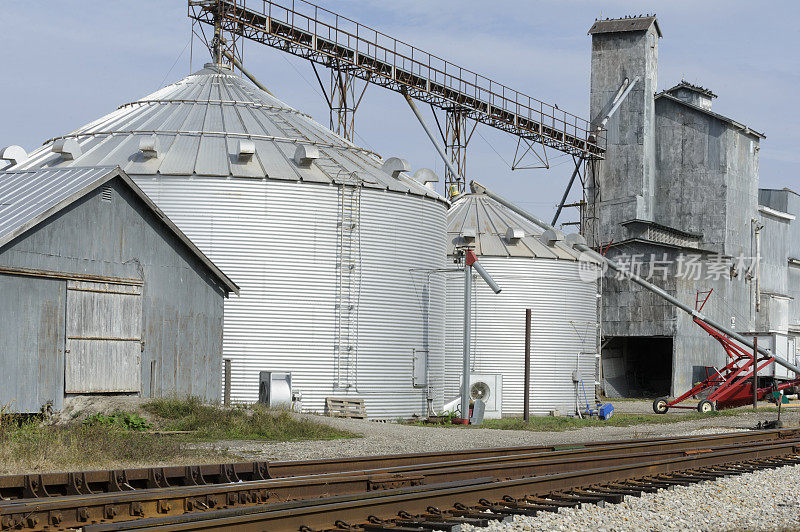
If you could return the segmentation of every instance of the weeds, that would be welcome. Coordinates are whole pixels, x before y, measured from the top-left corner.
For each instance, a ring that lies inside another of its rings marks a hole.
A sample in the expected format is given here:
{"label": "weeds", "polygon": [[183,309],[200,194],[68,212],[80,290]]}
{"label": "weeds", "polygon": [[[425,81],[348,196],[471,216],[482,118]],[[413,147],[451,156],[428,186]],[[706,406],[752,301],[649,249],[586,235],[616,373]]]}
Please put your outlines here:
{"label": "weeds", "polygon": [[152,427],[152,424],[137,414],[121,411],[116,411],[109,415],[98,413],[94,414],[85,419],[82,424],[88,426],[111,426],[128,430],[139,431],[143,431]]}
{"label": "weeds", "polygon": [[121,463],[168,462],[178,457],[189,458],[200,455],[199,451],[188,449],[176,440],[126,429],[117,424],[85,424],[61,426],[45,425],[37,420],[29,420],[16,427],[3,431],[0,436],[0,471],[12,467],[19,471],[33,471],[63,469],[116,467]]}
{"label": "weeds", "polygon": [[[527,422],[518,417],[497,419],[485,419],[481,425],[471,426],[448,425],[454,427],[500,429],[505,430],[524,430],[537,432],[566,431],[595,426],[611,426],[626,427],[635,425],[672,423],[702,419],[733,416],[741,414],[741,410],[732,409],[707,413],[694,412],[678,415],[638,414],[615,414],[609,419],[604,421],[596,418],[556,417],[551,416],[533,417]],[[761,412],[777,411],[777,409],[766,407],[759,410]]]}
{"label": "weeds", "polygon": [[192,431],[191,439],[208,440],[257,440],[286,441],[312,439],[328,439],[354,437],[352,433],[336,429],[327,425],[308,420],[295,418],[287,411],[267,410],[259,405],[251,406],[240,405],[229,408],[205,404],[198,398],[190,397],[186,399],[155,399],[145,404],[143,408],[149,413],[159,418],[159,427],[165,430],[184,431]]}
{"label": "weeds", "polygon": [[[270,411],[257,406],[227,408],[204,404],[197,398],[181,399],[155,399],[144,404],[144,412],[136,413],[121,411],[94,414],[81,421],[76,417],[64,425],[47,424],[41,415],[19,415],[0,410],[0,474],[59,470],[102,469],[171,463],[179,464],[229,460],[233,457],[227,451],[201,449],[193,443],[201,441],[250,439],[257,440],[286,441],[304,439],[326,439],[351,437],[355,435],[309,420],[295,418],[288,411]],[[145,432],[151,428],[189,432],[188,434],[172,435]]]}

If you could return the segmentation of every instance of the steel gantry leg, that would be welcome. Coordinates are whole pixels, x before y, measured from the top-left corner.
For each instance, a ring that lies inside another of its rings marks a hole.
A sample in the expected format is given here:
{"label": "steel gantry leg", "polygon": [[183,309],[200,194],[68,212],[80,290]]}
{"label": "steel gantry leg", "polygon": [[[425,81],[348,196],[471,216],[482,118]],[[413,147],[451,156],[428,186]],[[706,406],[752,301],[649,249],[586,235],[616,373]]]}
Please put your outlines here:
{"label": "steel gantry leg", "polygon": [[363,81],[363,87],[358,87],[359,78],[353,75],[349,68],[335,63],[329,64],[329,83],[325,84],[318,72],[313,60],[311,64],[329,108],[330,114],[330,130],[352,142],[355,135],[355,114],[369,85],[369,81]]}

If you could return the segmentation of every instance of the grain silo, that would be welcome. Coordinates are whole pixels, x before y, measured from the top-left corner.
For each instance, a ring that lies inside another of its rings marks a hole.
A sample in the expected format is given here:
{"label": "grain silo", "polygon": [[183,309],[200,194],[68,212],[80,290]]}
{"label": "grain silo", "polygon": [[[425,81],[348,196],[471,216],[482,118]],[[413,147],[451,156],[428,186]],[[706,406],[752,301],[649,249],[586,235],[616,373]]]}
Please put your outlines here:
{"label": "grain silo", "polygon": [[[474,249],[484,267],[504,290],[496,295],[480,280],[473,280],[471,324],[471,371],[474,379],[502,388],[491,392],[501,396],[502,416],[523,413],[524,367],[526,309],[532,309],[530,409],[532,414],[539,415],[557,410],[563,414],[575,413],[576,400],[585,406],[584,389],[590,405],[594,405],[596,355],[598,348],[598,306],[596,265],[583,261],[561,232],[546,232],[483,194],[465,194],[458,198],[448,214],[448,254],[453,257],[457,249],[468,246]],[[447,278],[447,325],[445,366],[446,400],[458,397],[461,378],[464,282],[461,273]]]}
{"label": "grain silo", "polygon": [[443,396],[444,314],[444,278],[429,273],[445,266],[447,201],[408,174],[406,161],[393,158],[383,161],[376,154],[356,146],[218,64],[207,64],[203,69],[140,100],[125,104],[115,111],[67,135],[50,140],[14,168],[120,165],[197,246],[241,285],[240,297],[225,301],[223,357],[231,360],[233,401],[255,401],[258,397],[260,371],[291,372],[292,391],[301,393],[303,409],[322,412],[327,396],[363,397],[370,417],[407,416],[441,404]]}

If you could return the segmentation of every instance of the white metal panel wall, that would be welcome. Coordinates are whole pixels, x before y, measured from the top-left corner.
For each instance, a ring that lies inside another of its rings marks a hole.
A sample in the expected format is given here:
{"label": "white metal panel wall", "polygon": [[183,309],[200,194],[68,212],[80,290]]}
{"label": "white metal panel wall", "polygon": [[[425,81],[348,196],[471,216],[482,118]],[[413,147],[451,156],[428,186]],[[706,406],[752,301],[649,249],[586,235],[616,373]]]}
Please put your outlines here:
{"label": "white metal panel wall", "polygon": [[435,277],[432,290],[425,290],[428,274],[409,270],[442,268],[445,260],[445,205],[417,196],[363,189],[361,203],[361,278],[357,386],[350,390],[334,389],[334,355],[338,186],[256,179],[164,177],[135,177],[137,183],[196,244],[241,287],[241,295],[225,301],[223,356],[232,360],[232,400],[253,402],[258,399],[258,371],[292,371],[293,389],[302,392],[304,409],[323,412],[325,396],[350,395],[364,397],[370,417],[393,417],[425,412],[425,390],[412,388],[412,349],[430,346],[432,372],[438,376],[438,400],[441,405],[444,313],[444,281]]}
{"label": "white metal panel wall", "polygon": [[[575,408],[575,387],[572,381],[572,372],[579,368],[590,404],[594,399],[594,370],[597,333],[596,283],[585,283],[578,278],[576,262],[544,259],[480,257],[481,263],[502,288],[501,294],[494,294],[479,277],[473,281],[472,324],[472,371],[476,373],[501,373],[503,377],[503,415],[520,414],[523,408],[525,308],[532,308],[531,367],[531,413],[541,415],[555,409],[570,414]],[[455,398],[459,392],[462,358],[463,313],[463,274],[450,274],[447,281],[446,384],[447,400]],[[579,400],[584,403],[583,391],[579,391]]]}
{"label": "white metal panel wall", "polygon": [[357,388],[351,393],[365,398],[368,414],[394,417],[426,413],[426,389],[413,387],[413,350],[428,351],[428,385],[432,387],[433,408],[441,406],[443,400],[444,318],[444,276],[431,270],[444,268],[446,258],[445,235],[446,211],[442,203],[418,196],[363,189],[361,202],[361,287],[359,305],[359,328]]}

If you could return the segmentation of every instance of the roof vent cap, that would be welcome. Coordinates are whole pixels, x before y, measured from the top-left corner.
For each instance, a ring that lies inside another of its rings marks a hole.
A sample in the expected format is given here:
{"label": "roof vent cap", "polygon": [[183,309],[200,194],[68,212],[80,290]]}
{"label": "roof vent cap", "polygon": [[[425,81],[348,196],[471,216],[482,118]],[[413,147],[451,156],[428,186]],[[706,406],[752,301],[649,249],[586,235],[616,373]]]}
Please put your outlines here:
{"label": "roof vent cap", "polygon": [[524,237],[524,232],[521,228],[513,227],[508,227],[506,231],[505,236],[508,241],[514,242],[518,241]]}
{"label": "roof vent cap", "polygon": [[577,245],[586,245],[587,243],[584,237],[578,233],[571,233],[566,235],[565,240],[568,244],[574,247]]}
{"label": "roof vent cap", "polygon": [[385,161],[382,167],[383,171],[387,173],[396,179],[399,178],[400,173],[408,172],[411,170],[411,166],[407,160],[395,157],[391,157]]}
{"label": "roof vent cap", "polygon": [[313,161],[319,158],[319,151],[316,146],[301,144],[297,146],[294,156],[294,161],[299,167],[308,168],[310,167]]}
{"label": "roof vent cap", "polygon": [[547,229],[542,235],[542,240],[549,246],[554,246],[557,242],[564,241],[565,236],[563,232],[557,229]]}
{"label": "roof vent cap", "polygon": [[155,134],[147,137],[140,139],[139,146],[139,150],[145,158],[149,159],[158,158],[161,154],[159,147],[158,139]]}
{"label": "roof vent cap", "polygon": [[240,139],[237,144],[237,149],[238,159],[241,161],[251,161],[255,153],[255,145],[253,141],[249,139]]}
{"label": "roof vent cap", "polygon": [[414,178],[418,181],[424,184],[427,188],[432,189],[434,188],[434,183],[438,183],[439,179],[438,175],[432,170],[427,168],[419,168],[414,174]]}
{"label": "roof vent cap", "polygon": [[73,160],[81,155],[81,149],[77,142],[74,138],[63,138],[55,141],[52,147],[53,152],[61,154],[62,158],[68,160]]}
{"label": "roof vent cap", "polygon": [[10,163],[3,169],[22,163],[28,158],[25,150],[21,147],[17,145],[11,145],[0,150],[0,160],[8,161]]}
{"label": "roof vent cap", "polygon": [[462,230],[461,235],[465,241],[474,241],[477,235],[477,231],[475,227],[466,227]]}

